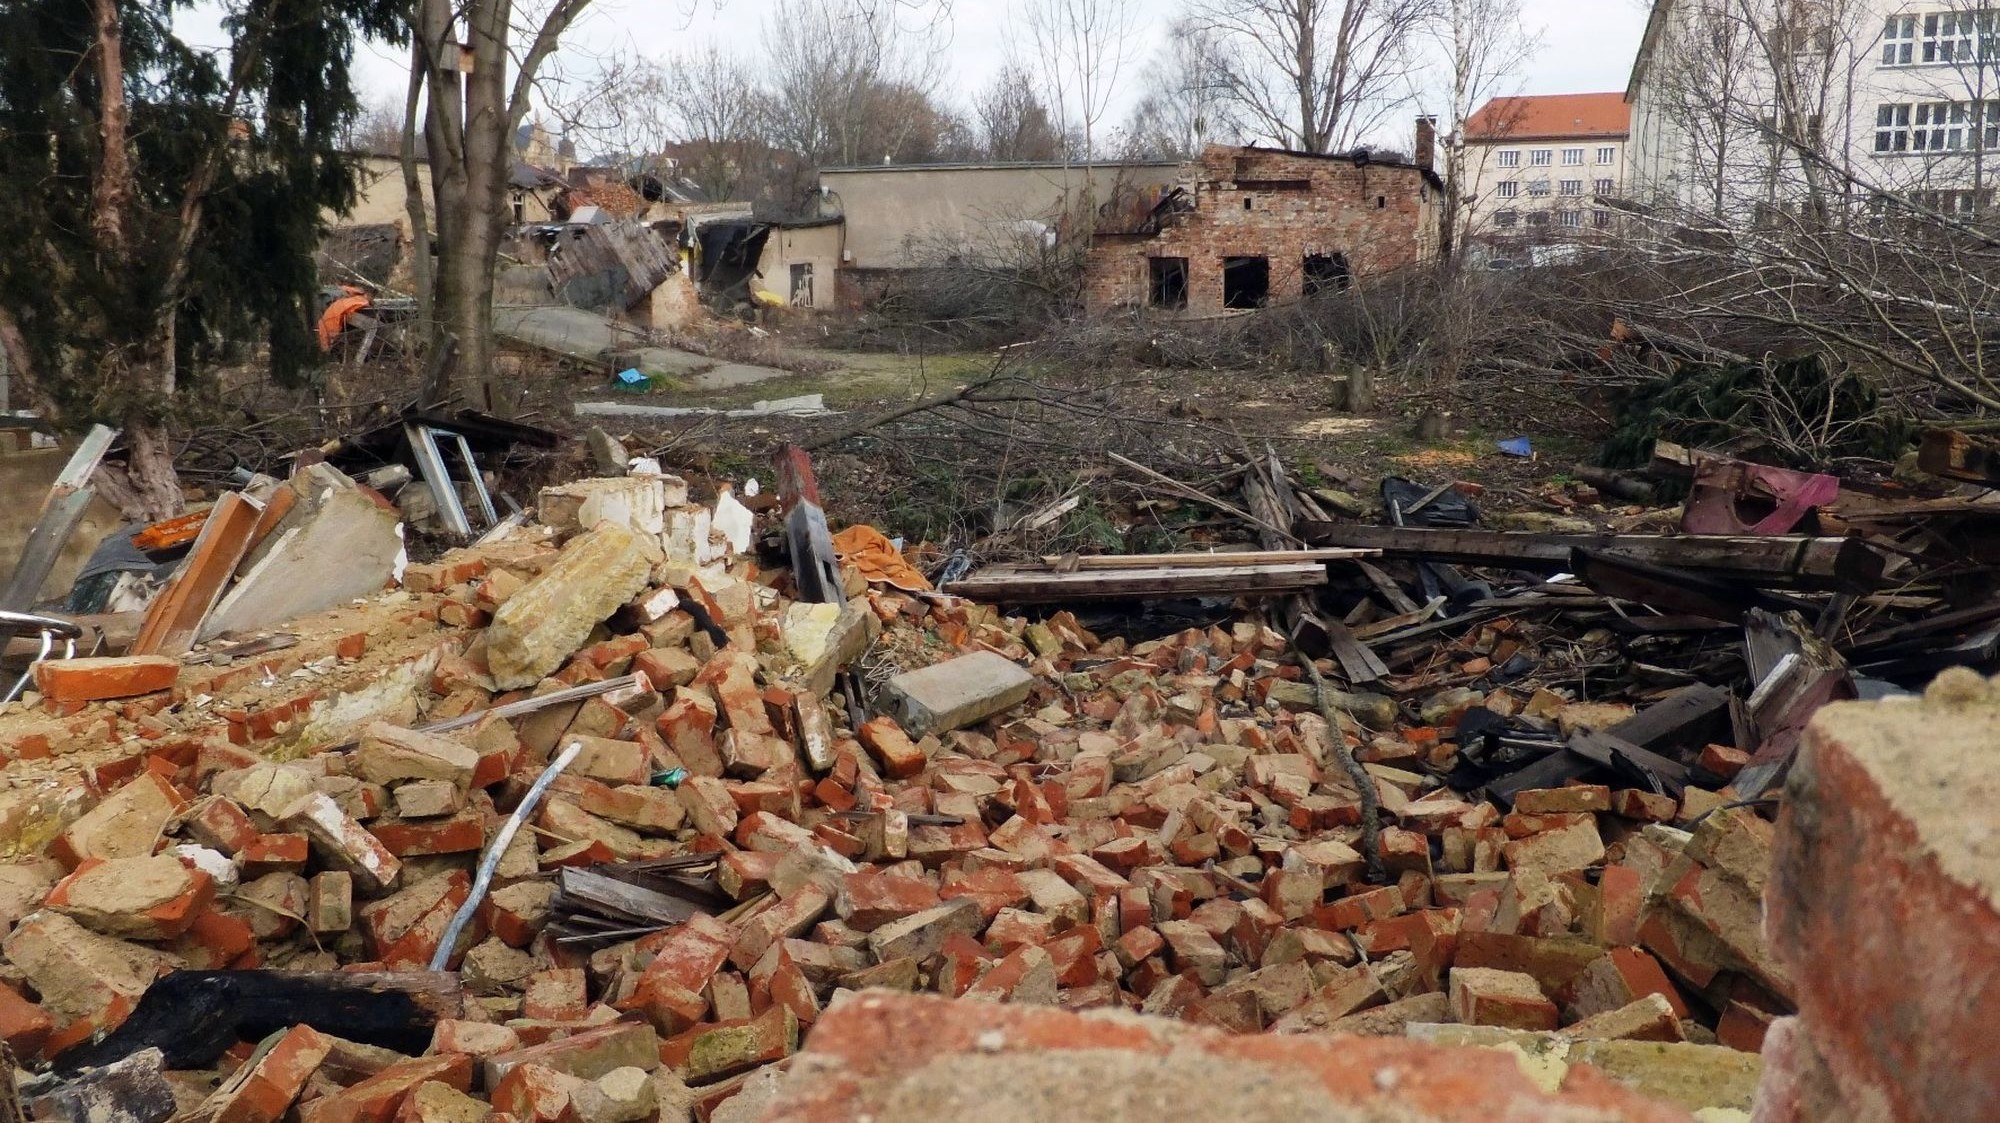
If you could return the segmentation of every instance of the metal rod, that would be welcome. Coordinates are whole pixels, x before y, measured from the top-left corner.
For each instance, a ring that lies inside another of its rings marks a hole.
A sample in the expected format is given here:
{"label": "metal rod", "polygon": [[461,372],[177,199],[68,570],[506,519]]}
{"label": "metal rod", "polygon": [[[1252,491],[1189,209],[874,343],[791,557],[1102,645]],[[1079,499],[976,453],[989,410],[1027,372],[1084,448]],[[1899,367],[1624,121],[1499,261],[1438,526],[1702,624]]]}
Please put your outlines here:
{"label": "metal rod", "polygon": [[429,965],[431,971],[442,971],[446,969],[458,937],[482,903],[497,867],[513,839],[556,777],[581,754],[582,741],[572,741],[541,774],[530,787],[489,848],[479,867],[471,892],[450,923]]}

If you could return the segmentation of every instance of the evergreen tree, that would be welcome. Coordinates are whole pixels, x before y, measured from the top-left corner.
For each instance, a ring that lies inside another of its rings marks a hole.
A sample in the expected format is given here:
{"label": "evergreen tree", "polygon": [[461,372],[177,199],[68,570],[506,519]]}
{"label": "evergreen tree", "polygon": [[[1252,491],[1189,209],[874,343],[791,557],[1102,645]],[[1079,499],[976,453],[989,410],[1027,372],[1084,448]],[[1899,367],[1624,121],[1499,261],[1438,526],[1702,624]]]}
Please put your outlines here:
{"label": "evergreen tree", "polygon": [[67,429],[101,421],[123,427],[130,456],[125,481],[110,493],[133,516],[159,518],[178,512],[181,498],[166,436],[178,410],[219,361],[259,338],[267,342],[272,375],[284,383],[308,379],[318,355],[312,329],[322,208],[351,201],[355,171],[338,144],[358,108],[349,67],[359,37],[401,38],[405,5],[389,0],[223,0],[226,49],[185,42],[172,23],[190,0],[8,0],[0,6],[0,212],[10,216],[13,235],[0,259],[0,343],[29,399]]}

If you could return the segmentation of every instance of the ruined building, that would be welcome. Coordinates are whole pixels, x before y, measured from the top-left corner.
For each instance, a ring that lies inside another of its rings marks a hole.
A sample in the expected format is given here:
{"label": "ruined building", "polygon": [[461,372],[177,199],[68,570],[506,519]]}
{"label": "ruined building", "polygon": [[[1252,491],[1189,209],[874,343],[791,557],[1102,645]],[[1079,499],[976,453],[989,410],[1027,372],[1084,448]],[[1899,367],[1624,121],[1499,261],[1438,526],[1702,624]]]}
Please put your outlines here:
{"label": "ruined building", "polygon": [[1251,147],[1210,146],[1135,222],[1108,221],[1098,229],[1086,268],[1086,305],[1093,312],[1140,306],[1198,315],[1258,307],[1344,286],[1353,278],[1431,261],[1438,254],[1442,183],[1430,166],[1431,136],[1427,122],[1419,128],[1416,160],[1374,155],[1365,150],[1331,156]]}

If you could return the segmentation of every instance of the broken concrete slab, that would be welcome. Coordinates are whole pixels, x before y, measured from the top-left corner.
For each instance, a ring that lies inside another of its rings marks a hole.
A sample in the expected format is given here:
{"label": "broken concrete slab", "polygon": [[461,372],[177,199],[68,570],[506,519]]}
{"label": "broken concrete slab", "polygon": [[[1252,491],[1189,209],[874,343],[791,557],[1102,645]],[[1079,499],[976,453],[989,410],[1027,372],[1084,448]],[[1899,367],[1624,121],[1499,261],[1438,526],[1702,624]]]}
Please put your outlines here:
{"label": "broken concrete slab", "polygon": [[1022,703],[1030,692],[1036,680],[1023,667],[996,653],[982,651],[960,656],[919,670],[894,676],[885,687],[901,726],[913,736],[947,732],[969,726]]}
{"label": "broken concrete slab", "polygon": [[385,507],[328,464],[304,468],[286,485],[299,496],[265,539],[250,552],[236,580],[203,625],[198,638],[204,640],[229,633],[252,632],[379,592],[394,579],[404,548],[401,520],[395,510]]}
{"label": "broken concrete slab", "polygon": [[648,587],[652,563],[658,556],[657,545],[625,526],[603,522],[570,542],[555,563],[520,589],[496,610],[487,633],[488,663],[495,682],[502,690],[529,687],[556,669],[585,641],[591,630]]}

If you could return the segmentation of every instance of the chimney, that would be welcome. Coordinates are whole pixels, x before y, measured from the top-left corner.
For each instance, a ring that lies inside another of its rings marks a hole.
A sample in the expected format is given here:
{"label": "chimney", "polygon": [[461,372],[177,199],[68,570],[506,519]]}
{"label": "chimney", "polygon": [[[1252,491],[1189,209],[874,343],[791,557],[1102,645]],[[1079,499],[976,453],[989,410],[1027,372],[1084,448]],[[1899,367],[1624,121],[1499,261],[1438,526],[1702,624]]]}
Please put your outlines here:
{"label": "chimney", "polygon": [[1420,169],[1427,171],[1435,171],[1435,149],[1437,137],[1437,118],[1433,115],[1418,115],[1416,122],[1413,160]]}

